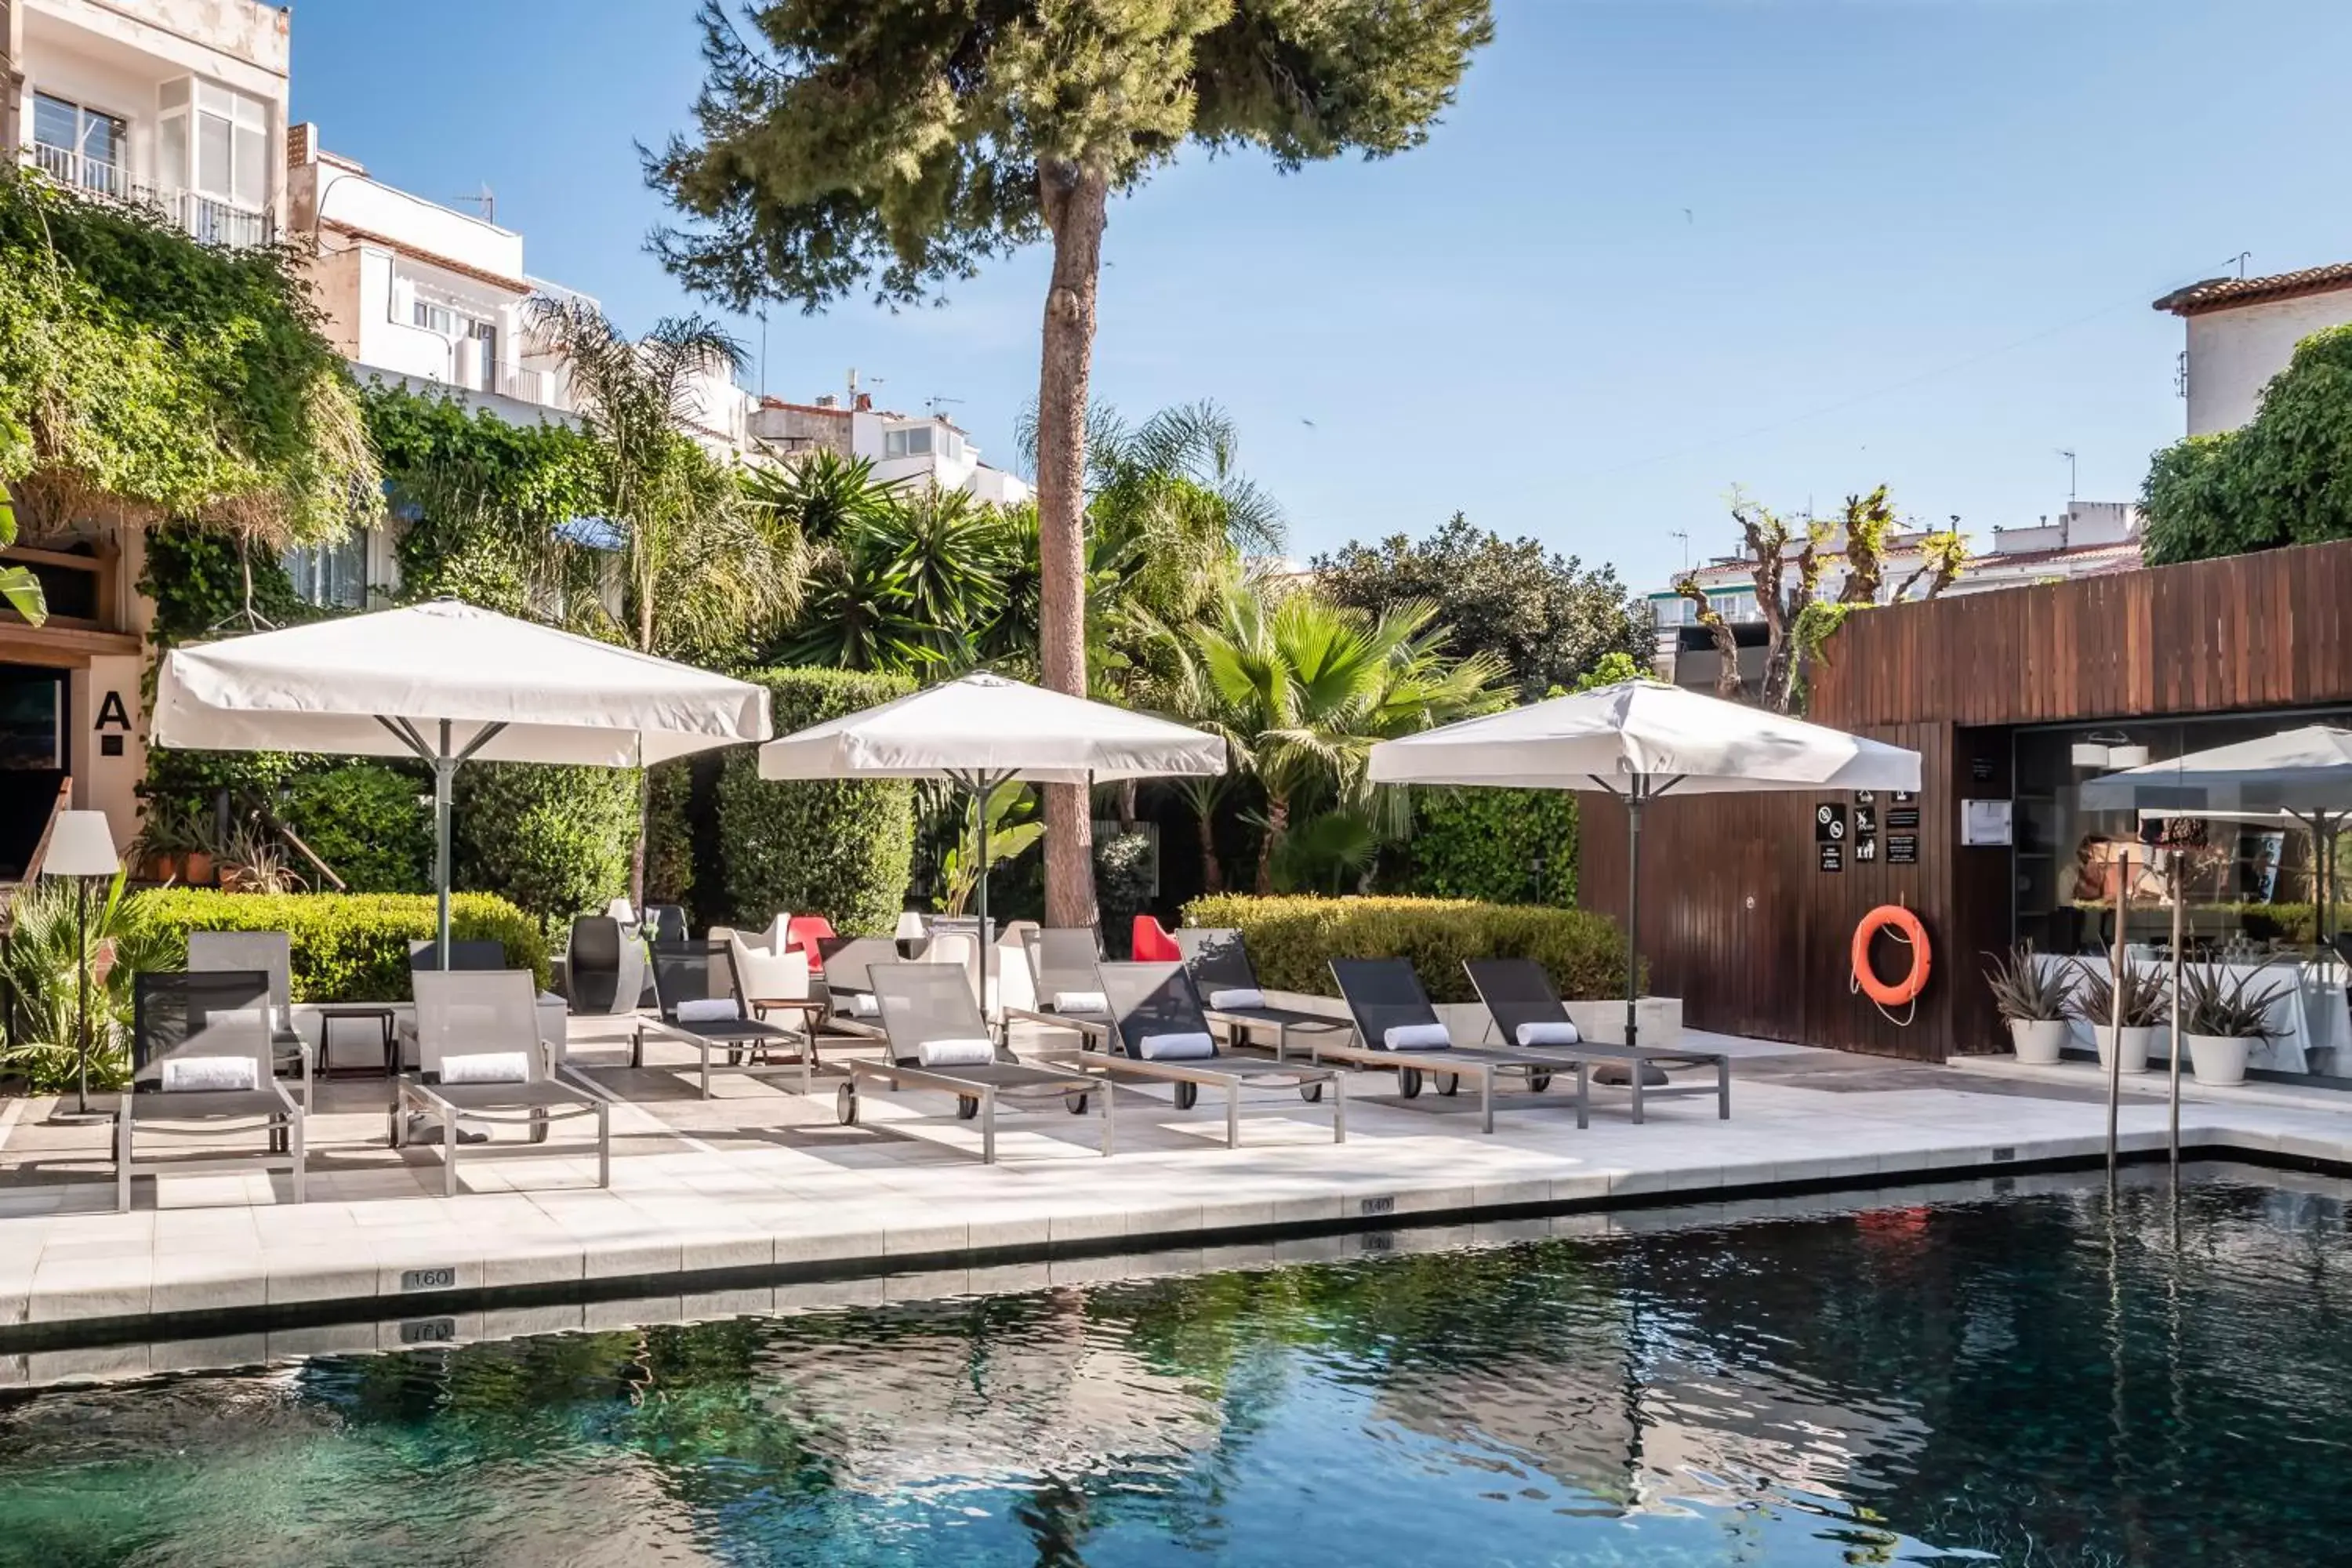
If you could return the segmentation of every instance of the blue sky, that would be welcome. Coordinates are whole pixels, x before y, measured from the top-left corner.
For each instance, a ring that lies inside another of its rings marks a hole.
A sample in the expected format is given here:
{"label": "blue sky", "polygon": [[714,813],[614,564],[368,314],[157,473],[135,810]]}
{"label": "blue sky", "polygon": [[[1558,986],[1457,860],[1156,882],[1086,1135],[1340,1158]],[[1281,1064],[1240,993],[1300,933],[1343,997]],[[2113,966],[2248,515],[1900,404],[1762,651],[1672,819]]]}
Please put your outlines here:
{"label": "blue sky", "polygon": [[[1906,512],[1988,532],[2062,506],[2074,448],[2084,500],[2135,496],[2150,451],[2181,431],[2172,376],[2181,328],[2147,301],[2249,251],[2257,273],[2352,258],[2342,160],[2352,105],[2341,86],[2352,8],[2333,0],[1497,0],[1498,40],[1475,62],[1455,110],[1419,153],[1278,176],[1257,159],[1190,157],[1112,209],[1096,365],[1097,393],[1129,413],[1213,396],[1241,422],[1245,465],[1289,510],[1294,554],[1435,524],[1455,510],[1656,585],[1685,558],[1729,549],[1728,488],[1798,510],[1885,479]],[[383,179],[442,200],[490,186],[500,223],[523,231],[532,272],[593,293],[628,329],[694,306],[642,248],[664,208],[640,180],[635,146],[684,127],[700,73],[690,0],[305,0],[294,16],[294,113]],[[895,314],[855,301],[812,319],[782,308],[767,323],[766,389],[798,399],[839,388],[852,365],[888,405],[916,409],[934,396],[1001,461],[1034,389],[1045,255],[1033,251],[955,290],[946,307]],[[761,324],[734,323],[756,356]]]}

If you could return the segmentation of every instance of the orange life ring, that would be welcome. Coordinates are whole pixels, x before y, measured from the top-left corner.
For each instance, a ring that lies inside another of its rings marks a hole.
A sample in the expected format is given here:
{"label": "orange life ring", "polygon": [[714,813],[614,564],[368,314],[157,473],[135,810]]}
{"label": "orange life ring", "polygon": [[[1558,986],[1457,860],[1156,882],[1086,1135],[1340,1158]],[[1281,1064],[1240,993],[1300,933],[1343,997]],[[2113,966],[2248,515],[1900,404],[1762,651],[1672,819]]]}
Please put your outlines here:
{"label": "orange life ring", "polygon": [[[1914,912],[1897,906],[1880,906],[1866,915],[1854,931],[1851,952],[1853,977],[1856,987],[1883,1007],[1903,1006],[1918,997],[1927,983],[1931,968],[1929,942],[1924,925]],[[1902,980],[1892,984],[1880,981],[1871,964],[1871,942],[1878,932],[1890,929],[1911,947],[1911,968]]]}

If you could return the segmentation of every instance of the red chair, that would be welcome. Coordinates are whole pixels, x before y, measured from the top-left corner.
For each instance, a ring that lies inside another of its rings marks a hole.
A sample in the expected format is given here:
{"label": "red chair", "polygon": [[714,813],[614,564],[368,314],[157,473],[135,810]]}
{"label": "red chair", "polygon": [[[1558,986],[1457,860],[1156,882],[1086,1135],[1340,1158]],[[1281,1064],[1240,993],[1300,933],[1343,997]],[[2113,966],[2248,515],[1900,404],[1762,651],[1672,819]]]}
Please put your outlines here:
{"label": "red chair", "polygon": [[1181,963],[1182,955],[1171,937],[1151,915],[1139,912],[1134,918],[1131,940],[1132,958],[1136,963]]}
{"label": "red chair", "polygon": [[787,924],[786,951],[801,950],[807,954],[811,974],[820,974],[824,972],[820,940],[832,938],[838,935],[826,918],[814,915],[792,916]]}

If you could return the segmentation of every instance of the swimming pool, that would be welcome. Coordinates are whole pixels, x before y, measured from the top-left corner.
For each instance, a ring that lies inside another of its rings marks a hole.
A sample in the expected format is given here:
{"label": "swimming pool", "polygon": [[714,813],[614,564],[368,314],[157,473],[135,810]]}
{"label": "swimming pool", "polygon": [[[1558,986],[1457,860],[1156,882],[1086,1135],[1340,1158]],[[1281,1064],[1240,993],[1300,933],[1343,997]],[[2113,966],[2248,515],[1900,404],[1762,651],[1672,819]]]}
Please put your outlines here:
{"label": "swimming pool", "polygon": [[2317,1564],[2352,1558],[2352,1252],[2343,1204],[2323,1179],[2205,1172],[2180,1194],[2127,1188],[2112,1208],[2103,1187],[1739,1223],[1669,1223],[1530,1243],[605,1333],[583,1333],[20,1394],[0,1404],[0,1563],[57,1568],[205,1565],[1090,1563],[1509,1564]]}

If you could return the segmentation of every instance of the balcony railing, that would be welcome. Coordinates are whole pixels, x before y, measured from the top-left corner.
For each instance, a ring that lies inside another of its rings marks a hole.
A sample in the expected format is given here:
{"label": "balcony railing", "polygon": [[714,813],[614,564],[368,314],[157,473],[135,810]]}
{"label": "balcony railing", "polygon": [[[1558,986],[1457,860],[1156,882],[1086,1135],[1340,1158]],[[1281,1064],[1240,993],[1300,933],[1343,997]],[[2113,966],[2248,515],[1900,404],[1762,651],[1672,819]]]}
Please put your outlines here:
{"label": "balcony railing", "polygon": [[35,143],[24,149],[27,163],[61,184],[91,195],[150,206],[199,242],[235,248],[250,247],[268,243],[274,234],[271,214],[234,202],[188,190],[155,188],[132,183],[121,164],[55,146]]}

